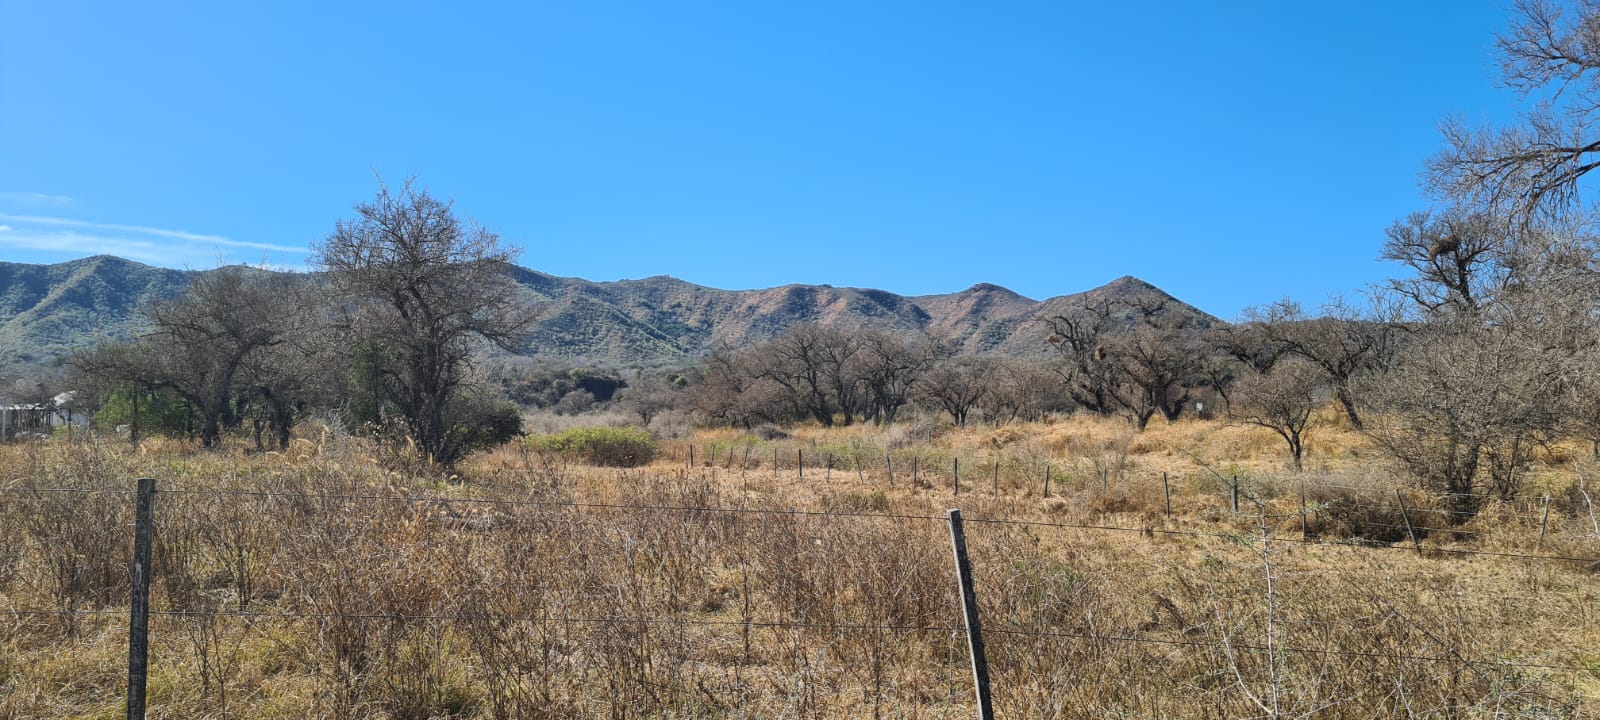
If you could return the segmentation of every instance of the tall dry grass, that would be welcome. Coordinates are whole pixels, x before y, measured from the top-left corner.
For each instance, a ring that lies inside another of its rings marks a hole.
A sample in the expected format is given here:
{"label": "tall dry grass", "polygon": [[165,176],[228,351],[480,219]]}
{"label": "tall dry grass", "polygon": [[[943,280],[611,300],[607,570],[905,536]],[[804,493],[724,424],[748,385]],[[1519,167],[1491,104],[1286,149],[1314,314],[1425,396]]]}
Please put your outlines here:
{"label": "tall dry grass", "polygon": [[[1268,459],[1209,457],[1182,443],[1209,443],[1238,430],[1182,424],[1131,439],[1108,424],[1056,425],[944,432],[922,444],[894,443],[893,432],[871,428],[805,429],[775,442],[726,431],[696,434],[697,463],[669,454],[647,469],[594,469],[514,446],[476,457],[450,482],[424,470],[386,469],[381,454],[356,440],[311,432],[286,454],[202,453],[162,446],[139,453],[97,441],[0,447],[0,530],[0,718],[119,715],[133,477],[158,476],[153,606],[152,629],[153,717],[612,717],[968,717],[970,687],[942,512],[958,504],[966,515],[999,712],[1006,717],[1593,717],[1596,674],[1513,665],[1596,665],[1600,633],[1592,568],[1573,563],[1332,545],[1261,544],[1260,533],[1299,537],[1300,483]],[[1465,527],[1482,535],[1425,536],[1425,548],[1600,555],[1600,548],[1568,507],[1540,547],[1524,508],[1508,508]],[[1381,492],[1385,478],[1351,463],[1330,465],[1319,477]],[[932,468],[922,488],[871,463],[883,455]],[[935,469],[958,458],[975,473],[959,499]],[[789,450],[834,455],[834,470],[784,466]],[[1246,508],[1230,513],[1218,477],[1243,476]],[[1320,496],[1307,503],[1329,519],[1371,503],[1359,492],[1348,510]],[[1047,461],[1061,473],[1047,499],[1035,474]],[[1364,539],[1332,524],[1308,529],[1342,541]],[[1174,516],[1166,515],[1160,472],[1174,492]],[[1073,524],[1127,527],[1129,532],[1062,527]],[[50,493],[57,486],[117,493]]]}

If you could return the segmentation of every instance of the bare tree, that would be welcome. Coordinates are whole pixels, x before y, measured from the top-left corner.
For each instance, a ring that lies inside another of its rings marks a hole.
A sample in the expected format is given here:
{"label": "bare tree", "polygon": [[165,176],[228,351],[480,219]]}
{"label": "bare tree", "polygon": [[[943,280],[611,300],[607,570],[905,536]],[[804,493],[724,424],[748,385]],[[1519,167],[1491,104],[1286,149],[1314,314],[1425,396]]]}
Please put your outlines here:
{"label": "bare tree", "polygon": [[252,432],[257,450],[267,449],[262,434],[269,435],[272,446],[281,451],[288,449],[293,426],[309,407],[330,405],[331,398],[339,397],[348,374],[347,356],[332,325],[324,291],[307,283],[298,283],[284,287],[274,301],[279,307],[279,327],[281,340],[245,358],[240,376],[239,401],[252,426]]}
{"label": "bare tree", "polygon": [[1320,369],[1351,426],[1359,430],[1364,426],[1353,387],[1360,374],[1380,370],[1392,358],[1400,331],[1394,318],[1384,316],[1380,309],[1384,305],[1375,302],[1372,308],[1359,309],[1337,298],[1324,305],[1319,316],[1306,315],[1298,303],[1287,298],[1267,306],[1246,308],[1243,322],[1213,336],[1223,349],[1257,374],[1268,373],[1282,358],[1295,357],[1308,361]]}
{"label": "bare tree", "polygon": [[1321,392],[1326,384],[1326,373],[1310,361],[1295,356],[1276,363],[1265,371],[1245,370],[1245,376],[1234,386],[1235,401],[1229,405],[1230,415],[1237,421],[1270,429],[1281,437],[1287,444],[1294,470],[1302,471],[1306,431],[1310,426],[1313,413],[1319,405]]}
{"label": "bare tree", "polygon": [[767,343],[753,349],[747,362],[754,378],[768,380],[783,388],[797,408],[824,426],[832,427],[836,413],[843,411],[846,424],[850,423],[858,386],[850,361],[859,346],[849,334],[813,324],[795,327]]}
{"label": "bare tree", "polygon": [[1115,409],[1111,397],[1114,384],[1114,367],[1107,363],[1103,341],[1113,329],[1113,313],[1108,303],[1086,304],[1072,312],[1041,319],[1049,328],[1048,342],[1060,353],[1063,364],[1060,372],[1075,403],[1082,408],[1101,415],[1108,415]]}
{"label": "bare tree", "polygon": [[995,422],[1010,420],[1037,421],[1051,411],[1070,410],[1072,406],[1060,374],[1036,360],[1015,358],[995,359],[989,383],[991,388],[982,403],[985,416]]}
{"label": "bare tree", "polygon": [[870,331],[860,334],[861,349],[857,356],[860,378],[867,399],[867,417],[876,424],[893,423],[900,408],[910,402],[914,389],[932,365],[945,352],[930,340],[912,341],[891,333],[880,331]]}
{"label": "bare tree", "polygon": [[1367,434],[1429,489],[1447,495],[1459,522],[1475,514],[1486,493],[1509,499],[1518,491],[1526,466],[1536,446],[1553,438],[1561,423],[1559,405],[1552,401],[1561,393],[1559,359],[1529,347],[1528,337],[1516,328],[1441,321],[1421,329],[1398,366],[1376,380],[1374,421],[1368,424]]}
{"label": "bare tree", "polygon": [[1600,24],[1600,4],[1584,1],[1571,6],[1549,0],[1516,0],[1511,28],[1498,38],[1502,81],[1524,98],[1540,98],[1514,125],[1500,128],[1473,128],[1457,117],[1442,124],[1446,148],[1427,162],[1427,180],[1434,190],[1459,203],[1482,208],[1520,224],[1564,215],[1578,206],[1581,180],[1600,164]]}
{"label": "bare tree", "polygon": [[622,407],[637,415],[642,425],[647,426],[659,414],[683,406],[687,380],[679,373],[656,373],[647,375],[641,374],[619,391],[616,398]]}
{"label": "bare tree", "polygon": [[977,408],[991,390],[992,376],[995,364],[991,359],[977,356],[963,356],[946,360],[935,365],[927,374],[920,386],[922,394],[931,404],[950,415],[953,422],[960,427],[966,427],[971,411]]}
{"label": "bare tree", "polygon": [[151,328],[134,346],[114,346],[77,356],[72,362],[81,370],[109,381],[172,391],[193,406],[200,419],[199,439],[203,447],[217,447],[223,427],[232,425],[236,417],[238,390],[248,362],[284,341],[288,313],[283,302],[296,278],[234,265],[198,275],[185,294],[170,300],[153,302],[142,310]]}
{"label": "bare tree", "polygon": [[769,378],[763,376],[759,364],[760,348],[739,352],[724,346],[713,351],[703,364],[691,373],[688,384],[692,407],[705,418],[750,428],[757,423],[800,419],[806,415],[794,394]]}
{"label": "bare tree", "polygon": [[315,247],[315,258],[351,307],[341,326],[353,337],[377,344],[383,351],[374,355],[374,366],[386,402],[396,409],[422,458],[449,465],[465,450],[452,436],[453,403],[466,380],[475,343],[483,340],[509,350],[526,335],[534,316],[518,299],[515,284],[506,272],[515,254],[492,232],[455,216],[450,202],[438,200],[408,181],[397,192],[382,184],[374,200],[356,205],[357,218],[338,222],[334,231]]}
{"label": "bare tree", "polygon": [[1478,311],[1490,301],[1507,279],[1508,256],[1513,250],[1516,232],[1512,226],[1483,212],[1455,210],[1415,213],[1390,227],[1381,255],[1383,259],[1401,263],[1413,272],[1413,276],[1389,281],[1389,288],[1429,313],[1469,313]]}
{"label": "bare tree", "polygon": [[[1459,522],[1475,514],[1485,494],[1508,498],[1516,495],[1535,448],[1565,432],[1582,413],[1573,410],[1597,344],[1593,328],[1600,317],[1600,273],[1595,269],[1597,241],[1574,228],[1545,225],[1506,226],[1490,223],[1506,233],[1471,263],[1448,263],[1442,273],[1408,263],[1418,272],[1407,296],[1417,311],[1404,349],[1387,373],[1372,377],[1373,401],[1381,420],[1368,426],[1368,434],[1426,487],[1449,495]],[[1459,252],[1447,246],[1441,253]]]}
{"label": "bare tree", "polygon": [[1158,411],[1170,422],[1178,420],[1195,391],[1206,385],[1204,357],[1208,350],[1204,342],[1205,323],[1199,318],[1176,311],[1169,298],[1161,297],[1087,303],[1072,313],[1044,319],[1051,329],[1049,340],[1065,359],[1063,372],[1074,400],[1087,409],[1106,414],[1117,408],[1128,413],[1140,431]]}
{"label": "bare tree", "polygon": [[862,345],[860,337],[853,333],[838,331],[824,331],[824,343],[819,348],[819,358],[823,375],[830,391],[842,413],[845,426],[853,424],[855,414],[866,412],[864,385],[861,378],[861,364],[858,360]]}

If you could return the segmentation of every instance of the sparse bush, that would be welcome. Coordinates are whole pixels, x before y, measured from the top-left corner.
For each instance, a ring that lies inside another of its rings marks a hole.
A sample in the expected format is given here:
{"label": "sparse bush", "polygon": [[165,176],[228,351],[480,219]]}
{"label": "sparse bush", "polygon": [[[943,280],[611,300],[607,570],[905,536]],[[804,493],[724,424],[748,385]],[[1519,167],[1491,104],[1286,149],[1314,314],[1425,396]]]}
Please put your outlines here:
{"label": "sparse bush", "polygon": [[586,390],[578,389],[564,394],[558,402],[553,405],[551,409],[556,413],[562,415],[577,415],[592,409],[596,403],[596,397]]}
{"label": "sparse bush", "polygon": [[542,451],[558,453],[579,459],[590,464],[611,467],[636,467],[648,464],[653,458],[657,448],[656,444],[647,431],[636,428],[591,427],[587,428],[575,428],[558,434],[535,439],[536,445]]}

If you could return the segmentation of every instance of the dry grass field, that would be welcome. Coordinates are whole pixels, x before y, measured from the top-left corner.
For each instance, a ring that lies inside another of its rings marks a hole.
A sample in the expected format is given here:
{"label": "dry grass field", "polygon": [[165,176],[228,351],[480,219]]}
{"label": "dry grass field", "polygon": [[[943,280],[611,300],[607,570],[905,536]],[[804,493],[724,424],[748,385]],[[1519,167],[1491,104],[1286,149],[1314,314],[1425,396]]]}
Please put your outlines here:
{"label": "dry grass field", "polygon": [[[1563,718],[1600,716],[1600,547],[1585,491],[1595,470],[1584,449],[1547,451],[1524,497],[1451,527],[1439,501],[1409,488],[1358,436],[1326,423],[1313,435],[1305,473],[1288,473],[1279,440],[1266,431],[1193,420],[1135,435],[1120,421],[1073,418],[1052,423],[952,431],[928,420],[888,427],[802,428],[777,441],[723,429],[667,443],[651,466],[628,469],[590,467],[514,445],[472,457],[450,478],[403,468],[361,440],[309,426],[286,453],[206,452],[158,439],[135,453],[123,443],[83,439],[0,446],[0,719],[122,717],[134,477],[157,477],[150,671],[151,716],[167,718],[838,718],[972,718],[971,683],[944,511],[963,509],[1000,718]],[[960,496],[950,473],[960,461]]]}

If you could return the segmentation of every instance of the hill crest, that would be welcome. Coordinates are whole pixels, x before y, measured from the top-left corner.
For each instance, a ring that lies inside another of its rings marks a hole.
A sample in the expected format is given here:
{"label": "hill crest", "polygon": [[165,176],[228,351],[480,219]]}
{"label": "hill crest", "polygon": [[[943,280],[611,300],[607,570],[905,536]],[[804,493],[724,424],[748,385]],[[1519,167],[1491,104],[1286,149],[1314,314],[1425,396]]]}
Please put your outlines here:
{"label": "hill crest", "polygon": [[[1050,352],[1039,317],[1066,312],[1085,302],[1150,297],[1172,302],[1175,311],[1194,314],[1210,324],[1217,320],[1136,277],[1124,275],[1098,288],[1036,301],[997,284],[979,283],[959,292],[909,297],[878,289],[795,284],[752,290],[720,290],[666,275],[604,282],[558,276],[515,265],[507,270],[527,302],[539,306],[542,314],[521,354],[620,364],[685,360],[724,346],[737,347],[769,339],[800,323],[816,323],[848,330],[874,329],[939,337],[962,351],[1030,355]],[[0,364],[47,362],[78,347],[136,336],[141,331],[138,307],[152,299],[176,296],[201,272],[160,268],[109,255],[99,255],[56,264],[40,265],[0,262]]]}

